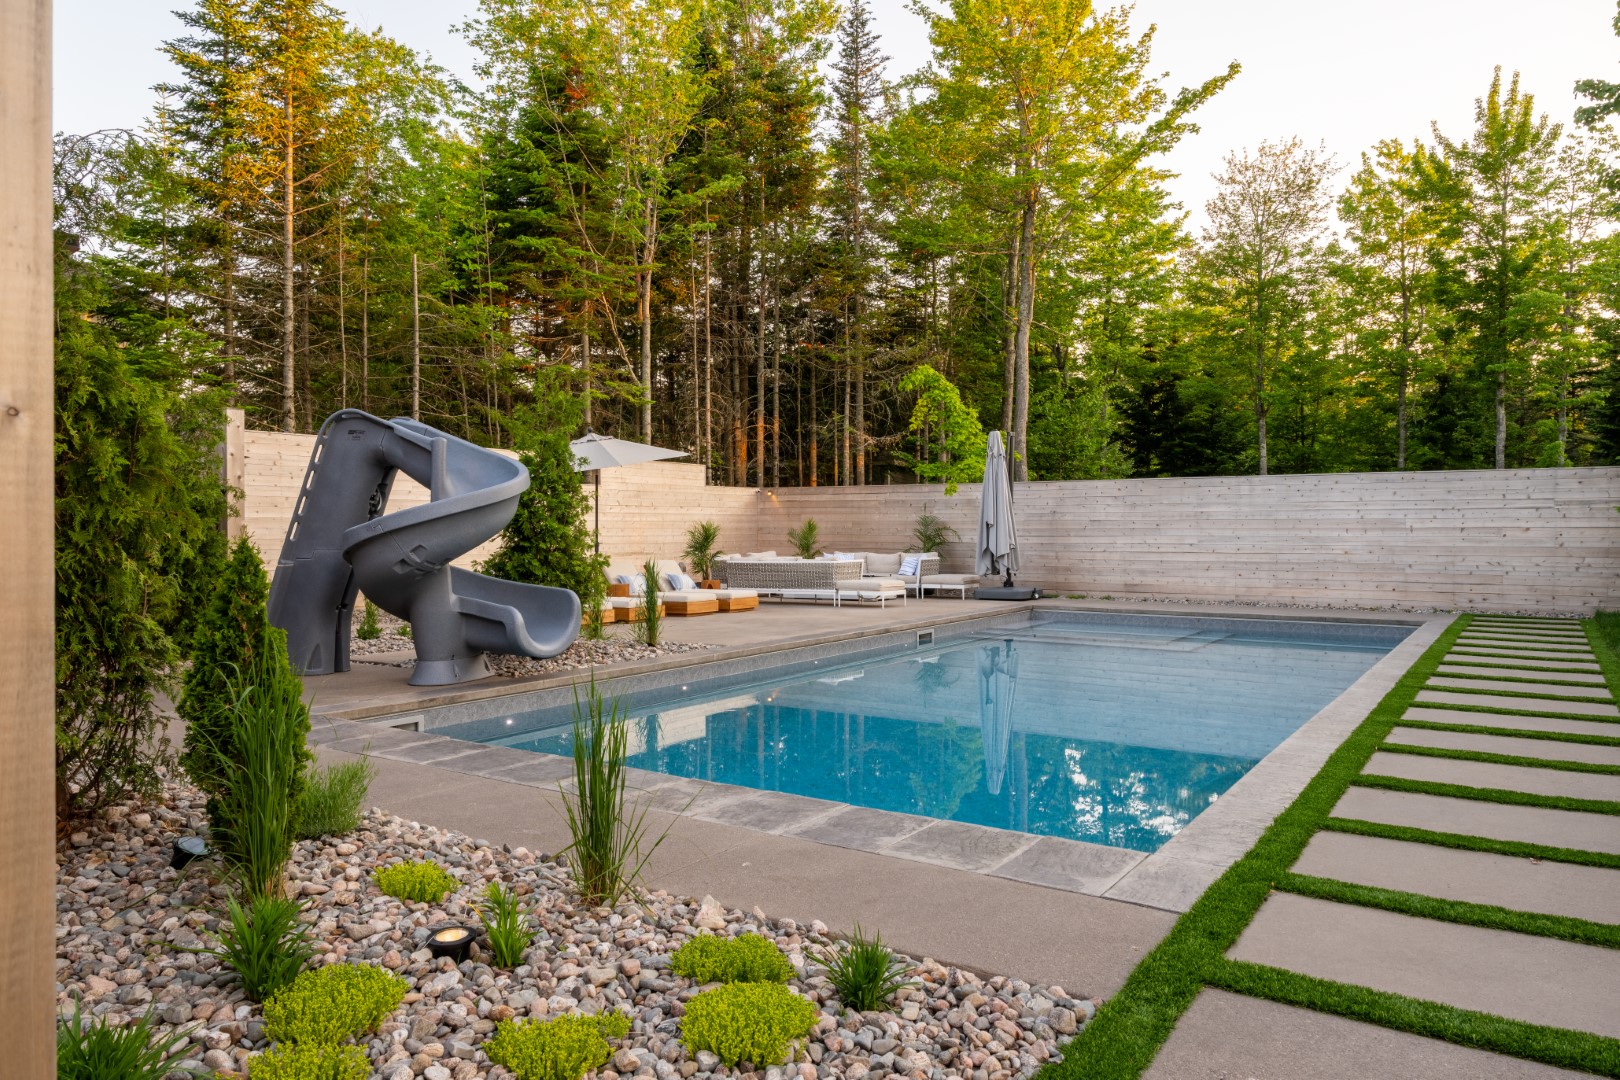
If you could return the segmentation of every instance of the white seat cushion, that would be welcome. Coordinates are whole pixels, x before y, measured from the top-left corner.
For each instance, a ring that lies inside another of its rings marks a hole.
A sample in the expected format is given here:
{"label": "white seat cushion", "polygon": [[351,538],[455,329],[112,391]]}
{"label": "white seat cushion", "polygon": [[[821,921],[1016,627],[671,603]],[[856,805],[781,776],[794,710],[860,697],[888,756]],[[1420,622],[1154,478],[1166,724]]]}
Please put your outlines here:
{"label": "white seat cushion", "polygon": [[837,588],[840,593],[857,594],[889,592],[899,595],[905,593],[906,583],[897,578],[875,577],[838,582]]}

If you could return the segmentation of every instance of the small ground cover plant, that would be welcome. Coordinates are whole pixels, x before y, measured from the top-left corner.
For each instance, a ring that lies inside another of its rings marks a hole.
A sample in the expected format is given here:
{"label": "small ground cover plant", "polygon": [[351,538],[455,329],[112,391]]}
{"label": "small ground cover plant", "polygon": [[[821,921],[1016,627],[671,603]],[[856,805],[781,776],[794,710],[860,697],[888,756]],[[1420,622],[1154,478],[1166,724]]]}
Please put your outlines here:
{"label": "small ground cover plant", "polygon": [[365,964],[337,964],[304,973],[265,1002],[263,1010],[268,1037],[277,1042],[313,1046],[335,1046],[350,1037],[373,1031],[396,1009],[407,991],[407,981],[381,968]]}
{"label": "small ground cover plant", "polygon": [[584,1074],[605,1064],[613,1052],[607,1040],[624,1038],[630,1030],[630,1018],[620,1012],[593,1016],[580,1014],[563,1015],[549,1020],[520,1022],[505,1020],[500,1022],[493,1037],[482,1045],[492,1063],[504,1066],[522,1080],[579,1080]]}
{"label": "small ground cover plant", "polygon": [[408,902],[437,903],[458,886],[457,881],[442,867],[430,860],[413,863],[400,863],[378,869],[374,875],[375,882],[382,892]]}
{"label": "small ground cover plant", "polygon": [[362,617],[359,625],[355,630],[355,638],[364,641],[375,640],[381,636],[381,628],[379,622],[377,606],[368,598],[364,603]]}
{"label": "small ground cover plant", "polygon": [[241,978],[244,992],[251,1001],[262,1001],[293,982],[314,954],[315,948],[309,937],[309,926],[300,919],[305,906],[299,901],[284,898],[259,896],[250,898],[245,906],[233,897],[228,902],[227,921],[218,933],[218,946],[208,951]]}
{"label": "small ground cover plant", "polygon": [[784,983],[794,974],[792,966],[776,945],[758,934],[743,934],[736,937],[726,938],[711,934],[703,934],[686,942],[672,956],[671,969],[675,975],[701,983],[765,982]]}
{"label": "small ground cover plant", "polygon": [[884,1008],[894,992],[916,984],[907,978],[908,970],[881,941],[880,934],[867,939],[857,923],[846,949],[831,948],[812,960],[822,967],[837,992],[839,1000],[846,1008],[862,1012]]}
{"label": "small ground cover plant", "polygon": [[735,982],[698,994],[689,1001],[681,1025],[681,1037],[689,1052],[709,1051],[717,1055],[723,1064],[734,1067],[746,1061],[757,1069],[785,1062],[790,1048],[808,1035],[817,1018],[815,1005],[779,983]]}
{"label": "small ground cover plant", "polygon": [[249,1060],[249,1080],[365,1080],[372,1073],[365,1051],[354,1045],[332,1046],[297,1044],[288,1044],[276,1046]]}
{"label": "small ground cover plant", "polygon": [[516,895],[498,882],[490,882],[479,906],[480,916],[496,967],[513,968],[521,965],[525,953],[534,937],[534,926],[531,916],[522,908]]}
{"label": "small ground cover plant", "polygon": [[297,804],[295,834],[300,839],[316,839],[321,837],[346,835],[358,828],[361,820],[361,808],[376,772],[375,766],[367,759],[337,763],[310,772]]}
{"label": "small ground cover plant", "polygon": [[57,1055],[57,1080],[160,1080],[169,1073],[188,1045],[189,1029],[177,1029],[166,1035],[155,1036],[156,1014],[151,1012],[128,1024],[114,1025],[99,1017],[86,1024],[76,1001],[73,1016],[58,1026]]}

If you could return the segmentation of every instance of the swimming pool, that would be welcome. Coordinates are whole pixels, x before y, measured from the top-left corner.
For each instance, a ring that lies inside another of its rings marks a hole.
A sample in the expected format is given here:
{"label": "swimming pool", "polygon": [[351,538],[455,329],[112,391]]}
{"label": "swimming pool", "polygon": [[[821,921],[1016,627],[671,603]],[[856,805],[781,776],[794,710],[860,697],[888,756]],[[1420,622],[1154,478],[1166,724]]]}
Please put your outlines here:
{"label": "swimming pool", "polygon": [[[1290,620],[1119,615],[1042,610],[1020,624],[969,631],[934,644],[916,644],[846,659],[807,661],[697,686],[642,692],[627,700],[632,767],[678,776],[1149,852],[1177,833],[1298,727],[1347,688],[1410,632],[1411,626]],[[553,708],[435,729],[441,734],[552,754],[571,754],[571,709]]]}

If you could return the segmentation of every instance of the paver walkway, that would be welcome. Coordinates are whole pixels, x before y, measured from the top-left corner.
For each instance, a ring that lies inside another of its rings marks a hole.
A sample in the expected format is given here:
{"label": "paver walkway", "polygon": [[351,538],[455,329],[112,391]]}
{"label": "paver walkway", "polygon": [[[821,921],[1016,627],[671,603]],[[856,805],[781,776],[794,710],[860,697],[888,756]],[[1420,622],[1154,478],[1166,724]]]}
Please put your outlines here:
{"label": "paver walkway", "polygon": [[[1234,960],[1533,1024],[1613,1038],[1620,1037],[1620,955],[1613,932],[1620,924],[1620,760],[1620,712],[1579,622],[1480,616],[1472,621],[1298,859],[1292,872],[1322,882],[1315,896],[1273,891],[1227,954]],[[1147,1077],[1337,1077],[1388,1076],[1553,1077],[1582,1075],[1259,999],[1206,988],[1182,1017]],[[1347,903],[1353,889],[1381,891]]]}

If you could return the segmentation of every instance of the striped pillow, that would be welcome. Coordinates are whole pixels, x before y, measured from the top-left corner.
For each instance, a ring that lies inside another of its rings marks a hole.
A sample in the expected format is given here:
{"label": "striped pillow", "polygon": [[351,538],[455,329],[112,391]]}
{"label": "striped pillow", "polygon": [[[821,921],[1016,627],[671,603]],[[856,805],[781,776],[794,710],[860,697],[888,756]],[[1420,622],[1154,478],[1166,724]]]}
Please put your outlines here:
{"label": "striped pillow", "polygon": [[902,561],[898,571],[898,575],[903,578],[917,576],[920,566],[920,556],[906,556]]}

